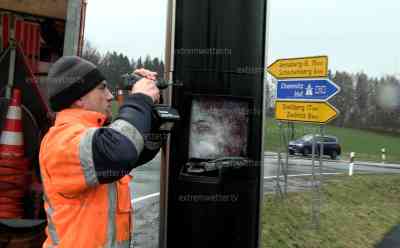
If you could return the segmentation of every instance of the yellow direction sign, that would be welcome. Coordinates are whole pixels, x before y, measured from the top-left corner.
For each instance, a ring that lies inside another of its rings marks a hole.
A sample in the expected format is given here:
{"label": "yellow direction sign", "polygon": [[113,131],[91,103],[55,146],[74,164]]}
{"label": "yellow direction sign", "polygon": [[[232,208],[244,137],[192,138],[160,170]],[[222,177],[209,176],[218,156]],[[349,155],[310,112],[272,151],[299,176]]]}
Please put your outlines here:
{"label": "yellow direction sign", "polygon": [[283,59],[278,59],[267,68],[267,71],[274,77],[278,79],[299,78],[308,78],[327,77],[328,73],[328,56],[316,56],[314,57],[293,58]]}
{"label": "yellow direction sign", "polygon": [[329,122],[335,118],[338,114],[338,110],[331,105],[327,102],[310,102],[288,101],[275,101],[275,117],[277,120],[290,121],[308,122],[312,123],[325,124]]}

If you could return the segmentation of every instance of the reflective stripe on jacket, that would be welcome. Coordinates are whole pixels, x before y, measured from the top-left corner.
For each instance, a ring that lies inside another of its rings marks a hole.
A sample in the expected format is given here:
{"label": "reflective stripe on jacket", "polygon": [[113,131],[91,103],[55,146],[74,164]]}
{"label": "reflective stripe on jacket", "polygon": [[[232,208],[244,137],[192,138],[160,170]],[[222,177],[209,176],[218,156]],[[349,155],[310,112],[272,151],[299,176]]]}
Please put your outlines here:
{"label": "reflective stripe on jacket", "polygon": [[[105,121],[104,115],[96,112],[77,109],[67,109],[58,113],[55,124],[44,137],[40,149],[40,166],[44,189],[45,210],[47,214],[48,226],[46,230],[47,238],[42,247],[53,247],[64,248],[75,247],[96,248],[100,247],[109,248],[128,247],[132,229],[131,212],[132,211],[130,198],[129,185],[131,177],[126,173],[109,183],[99,182],[99,176],[94,164],[92,140],[95,132],[101,129]],[[137,158],[143,148],[143,138],[138,130],[131,124],[123,120],[118,120],[108,127],[128,138],[136,149],[134,153]],[[107,173],[107,169],[100,172]]]}

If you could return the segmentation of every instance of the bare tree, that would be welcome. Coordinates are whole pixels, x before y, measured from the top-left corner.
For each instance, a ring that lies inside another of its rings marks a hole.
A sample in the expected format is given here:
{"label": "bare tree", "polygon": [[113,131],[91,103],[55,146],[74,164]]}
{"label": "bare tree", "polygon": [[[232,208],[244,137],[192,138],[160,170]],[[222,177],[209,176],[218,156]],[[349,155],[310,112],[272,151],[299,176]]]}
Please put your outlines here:
{"label": "bare tree", "polygon": [[84,44],[84,46],[82,56],[85,59],[92,62],[93,63],[97,66],[101,63],[102,57],[101,53],[88,41],[86,40]]}

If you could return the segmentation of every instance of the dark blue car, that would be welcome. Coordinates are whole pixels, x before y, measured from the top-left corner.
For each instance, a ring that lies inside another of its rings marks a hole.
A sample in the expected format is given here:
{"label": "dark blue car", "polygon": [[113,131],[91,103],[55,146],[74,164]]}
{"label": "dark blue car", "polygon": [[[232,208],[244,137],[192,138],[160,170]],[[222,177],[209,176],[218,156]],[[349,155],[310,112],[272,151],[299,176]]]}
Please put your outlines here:
{"label": "dark blue car", "polygon": [[[315,135],[314,138],[316,143],[315,152],[316,155],[319,155],[321,150],[321,144],[323,144],[323,154],[329,156],[333,159],[336,159],[341,153],[341,147],[336,137],[327,135],[325,136]],[[305,156],[312,154],[313,135],[307,134],[300,138],[289,142],[288,149],[289,154],[293,155],[296,154],[301,154]]]}

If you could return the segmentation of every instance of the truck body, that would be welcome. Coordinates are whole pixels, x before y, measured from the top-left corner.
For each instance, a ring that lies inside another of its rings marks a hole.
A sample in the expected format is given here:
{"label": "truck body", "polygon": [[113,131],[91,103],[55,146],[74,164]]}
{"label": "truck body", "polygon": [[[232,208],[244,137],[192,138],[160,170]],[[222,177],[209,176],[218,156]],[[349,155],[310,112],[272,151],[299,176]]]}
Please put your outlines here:
{"label": "truck body", "polygon": [[[0,7],[0,136],[2,132],[13,91],[16,87],[21,91],[22,99],[21,105],[22,113],[23,138],[25,158],[29,160],[29,168],[22,178],[24,187],[24,196],[18,204],[23,205],[23,215],[5,219],[3,209],[7,209],[7,199],[0,194],[0,247],[41,247],[44,237],[44,229],[46,225],[46,215],[43,209],[43,190],[40,177],[38,157],[40,142],[44,135],[52,124],[54,115],[47,104],[47,91],[46,80],[49,69],[54,62],[63,55],[80,55],[83,47],[83,41],[86,6],[86,0],[0,0]],[[4,163],[0,155],[0,192],[6,192],[14,182],[9,182],[9,177],[5,177]],[[17,204],[14,201],[9,204]]]}

